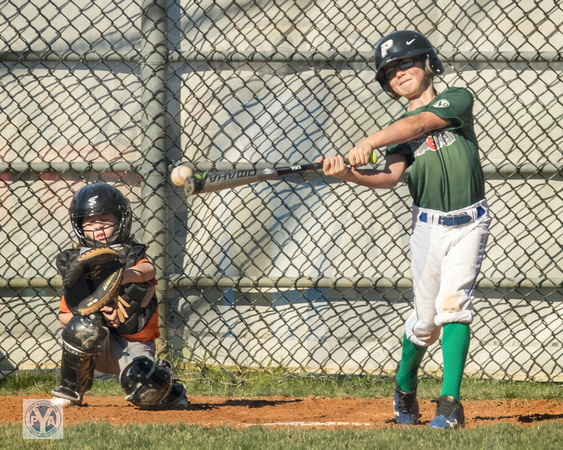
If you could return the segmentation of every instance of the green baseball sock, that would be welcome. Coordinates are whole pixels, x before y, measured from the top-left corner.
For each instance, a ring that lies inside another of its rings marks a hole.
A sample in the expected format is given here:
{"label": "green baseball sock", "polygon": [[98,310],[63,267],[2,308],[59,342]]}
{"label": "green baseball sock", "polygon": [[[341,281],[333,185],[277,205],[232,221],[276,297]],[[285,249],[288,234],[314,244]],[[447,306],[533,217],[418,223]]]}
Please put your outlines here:
{"label": "green baseball sock", "polygon": [[416,390],[418,383],[418,369],[421,363],[422,359],[426,352],[427,348],[415,345],[404,335],[403,337],[402,354],[401,362],[399,370],[397,374],[397,381],[399,388],[405,392],[410,392]]}
{"label": "green baseball sock", "polygon": [[448,395],[460,400],[460,389],[470,342],[470,328],[468,323],[448,323],[443,326],[442,349],[444,364],[444,370],[443,385],[441,395]]}

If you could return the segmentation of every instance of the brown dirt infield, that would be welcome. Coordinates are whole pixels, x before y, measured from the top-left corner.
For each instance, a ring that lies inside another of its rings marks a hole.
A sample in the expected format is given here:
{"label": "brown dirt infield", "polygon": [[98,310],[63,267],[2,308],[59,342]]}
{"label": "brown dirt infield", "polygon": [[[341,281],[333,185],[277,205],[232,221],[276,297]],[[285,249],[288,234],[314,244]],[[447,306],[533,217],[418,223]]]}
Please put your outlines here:
{"label": "brown dirt infield", "polygon": [[[312,397],[302,398],[280,397],[265,397],[248,399],[240,398],[189,396],[190,409],[180,411],[142,410],[133,406],[121,397],[98,397],[86,395],[84,406],[65,408],[63,417],[65,425],[93,421],[104,421],[116,425],[132,423],[146,424],[151,423],[180,423],[194,425],[243,427],[253,425],[282,426],[287,425],[314,427],[397,427],[393,420],[392,399],[357,398],[353,397],[339,398]],[[463,401],[467,428],[509,423],[525,426],[547,421],[558,421],[563,424],[563,401],[547,400],[488,400],[484,401]],[[0,423],[22,422],[23,412],[23,399],[42,399],[51,397],[39,396],[3,396],[0,412]],[[427,426],[435,411],[435,404],[428,400],[420,400],[421,419],[418,426]]]}

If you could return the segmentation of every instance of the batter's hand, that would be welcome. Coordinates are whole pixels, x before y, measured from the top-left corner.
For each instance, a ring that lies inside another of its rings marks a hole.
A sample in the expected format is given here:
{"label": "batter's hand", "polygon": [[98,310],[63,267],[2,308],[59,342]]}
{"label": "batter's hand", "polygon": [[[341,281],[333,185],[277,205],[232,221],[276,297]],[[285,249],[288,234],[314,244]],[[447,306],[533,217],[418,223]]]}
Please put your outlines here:
{"label": "batter's hand", "polygon": [[323,162],[323,170],[326,175],[332,176],[343,179],[348,174],[350,170],[344,160],[341,156],[331,156],[325,159],[321,157],[317,159],[317,162]]}
{"label": "batter's hand", "polygon": [[372,153],[374,149],[369,143],[363,141],[350,150],[348,156],[349,161],[351,166],[355,168],[365,166],[371,163]]}

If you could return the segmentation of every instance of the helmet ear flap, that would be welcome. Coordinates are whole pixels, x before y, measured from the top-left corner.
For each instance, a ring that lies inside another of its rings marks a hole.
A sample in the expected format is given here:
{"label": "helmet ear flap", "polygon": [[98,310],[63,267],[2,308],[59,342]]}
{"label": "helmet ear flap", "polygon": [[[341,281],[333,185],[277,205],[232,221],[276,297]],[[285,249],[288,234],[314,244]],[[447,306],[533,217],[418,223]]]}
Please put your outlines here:
{"label": "helmet ear flap", "polygon": [[440,75],[444,73],[444,67],[442,63],[436,55],[430,54],[426,55],[425,62],[425,73],[430,76]]}

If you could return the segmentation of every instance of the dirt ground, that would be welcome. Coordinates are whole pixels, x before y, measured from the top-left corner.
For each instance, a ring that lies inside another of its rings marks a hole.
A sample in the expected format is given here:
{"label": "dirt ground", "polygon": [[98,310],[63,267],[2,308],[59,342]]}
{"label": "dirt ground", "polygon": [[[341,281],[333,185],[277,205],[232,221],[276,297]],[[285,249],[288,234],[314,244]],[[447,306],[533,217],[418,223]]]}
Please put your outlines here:
{"label": "dirt ground", "polygon": [[[104,421],[117,425],[132,423],[171,423],[198,424],[208,426],[219,426],[224,425],[242,427],[253,425],[323,427],[394,427],[391,398],[379,399],[349,397],[338,399],[319,397],[298,398],[284,397],[268,397],[247,399],[189,396],[190,409],[180,411],[142,410],[133,406],[121,397],[98,397],[86,395],[84,406],[64,408],[63,419],[65,425],[93,421]],[[503,423],[510,423],[525,426],[547,421],[559,421],[563,426],[563,401],[537,400],[489,400],[485,401],[464,401],[466,429]],[[51,397],[17,396],[2,397],[2,407],[0,411],[0,423],[17,422],[21,423],[23,419],[23,399],[38,399]],[[435,413],[435,404],[423,399],[420,403],[421,418],[418,426],[427,426]]]}

